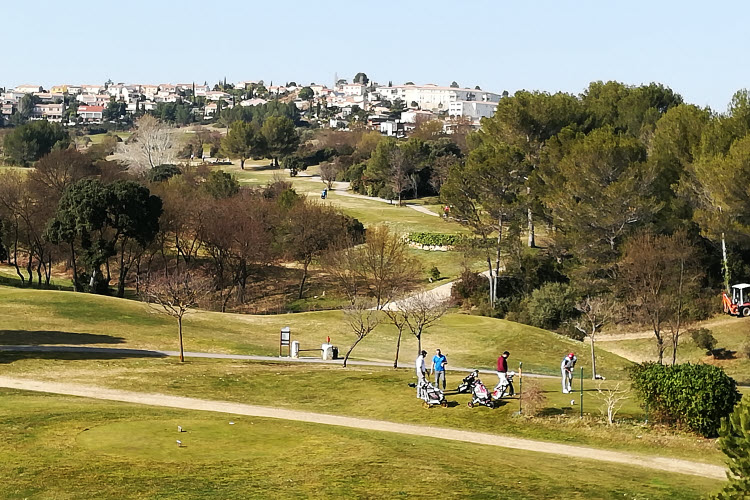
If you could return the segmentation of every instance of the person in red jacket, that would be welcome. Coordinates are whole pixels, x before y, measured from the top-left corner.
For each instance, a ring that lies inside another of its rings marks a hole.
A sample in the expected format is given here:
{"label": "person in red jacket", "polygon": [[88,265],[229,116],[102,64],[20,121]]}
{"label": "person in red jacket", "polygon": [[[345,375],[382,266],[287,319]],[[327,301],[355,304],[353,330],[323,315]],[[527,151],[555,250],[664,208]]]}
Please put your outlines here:
{"label": "person in red jacket", "polygon": [[509,351],[504,351],[497,361],[497,374],[499,381],[499,385],[507,384],[507,378],[508,366],[507,359],[509,356]]}

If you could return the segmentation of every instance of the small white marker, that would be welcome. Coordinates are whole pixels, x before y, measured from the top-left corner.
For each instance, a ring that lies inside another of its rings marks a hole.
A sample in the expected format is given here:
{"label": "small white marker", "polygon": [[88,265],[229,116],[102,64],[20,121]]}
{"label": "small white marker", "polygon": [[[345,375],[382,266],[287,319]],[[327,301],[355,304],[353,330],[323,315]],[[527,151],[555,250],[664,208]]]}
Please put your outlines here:
{"label": "small white marker", "polygon": [[182,447],[182,442],[179,440],[175,441],[177,442],[178,447]]}
{"label": "small white marker", "polygon": [[178,432],[180,433],[184,432],[181,426],[178,425],[177,428],[178,426]]}
{"label": "small white marker", "polygon": [[230,420],[229,425],[234,425],[235,423],[231,421]]}
{"label": "small white marker", "polygon": [[571,400],[570,403],[571,405],[575,405],[575,400]]}

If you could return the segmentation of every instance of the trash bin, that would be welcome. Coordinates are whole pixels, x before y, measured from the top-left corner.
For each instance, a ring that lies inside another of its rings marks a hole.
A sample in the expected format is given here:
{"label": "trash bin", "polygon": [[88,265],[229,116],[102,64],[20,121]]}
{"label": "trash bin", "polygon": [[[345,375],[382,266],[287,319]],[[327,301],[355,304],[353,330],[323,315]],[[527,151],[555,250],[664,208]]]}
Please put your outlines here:
{"label": "trash bin", "polygon": [[299,358],[299,356],[300,346],[299,341],[292,341],[291,344],[290,352],[290,356],[293,358]]}
{"label": "trash bin", "polygon": [[334,359],[333,356],[332,345],[327,343],[325,343],[321,345],[322,357],[323,360],[327,360]]}
{"label": "trash bin", "polygon": [[339,351],[338,347],[334,346],[331,347],[332,351],[332,359],[339,359],[338,355]]}

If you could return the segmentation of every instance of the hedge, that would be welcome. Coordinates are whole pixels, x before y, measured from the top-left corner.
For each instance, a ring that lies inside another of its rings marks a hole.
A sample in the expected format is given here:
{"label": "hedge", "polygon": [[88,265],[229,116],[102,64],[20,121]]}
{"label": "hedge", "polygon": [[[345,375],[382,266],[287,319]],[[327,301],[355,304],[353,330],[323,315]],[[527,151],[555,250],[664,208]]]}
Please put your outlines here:
{"label": "hedge", "polygon": [[426,246],[438,246],[443,247],[450,246],[454,246],[462,242],[466,239],[465,236],[454,234],[448,234],[424,232],[417,232],[408,234],[409,241],[418,244]]}
{"label": "hedge", "polygon": [[671,366],[652,363],[646,363],[632,367],[630,373],[634,388],[648,406],[651,412],[666,421],[682,425],[695,432],[707,437],[717,437],[722,419],[731,414],[741,395],[738,391],[736,382],[719,367],[703,364],[680,364]]}

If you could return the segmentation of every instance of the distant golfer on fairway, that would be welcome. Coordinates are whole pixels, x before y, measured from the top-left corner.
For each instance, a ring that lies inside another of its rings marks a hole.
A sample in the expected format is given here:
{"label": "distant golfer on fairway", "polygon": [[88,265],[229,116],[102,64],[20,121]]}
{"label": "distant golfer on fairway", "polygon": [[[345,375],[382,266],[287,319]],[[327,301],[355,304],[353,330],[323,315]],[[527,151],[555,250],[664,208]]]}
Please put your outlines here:
{"label": "distant golfer on fairway", "polygon": [[563,358],[561,364],[562,386],[562,392],[565,394],[572,392],[572,386],[573,370],[576,364],[577,358],[573,352],[572,352]]}
{"label": "distant golfer on fairway", "polygon": [[446,356],[442,354],[440,349],[436,349],[436,353],[432,361],[432,370],[434,374],[436,387],[439,388],[440,386],[440,382],[442,379],[442,388],[444,392],[446,388],[445,367],[447,361]]}

